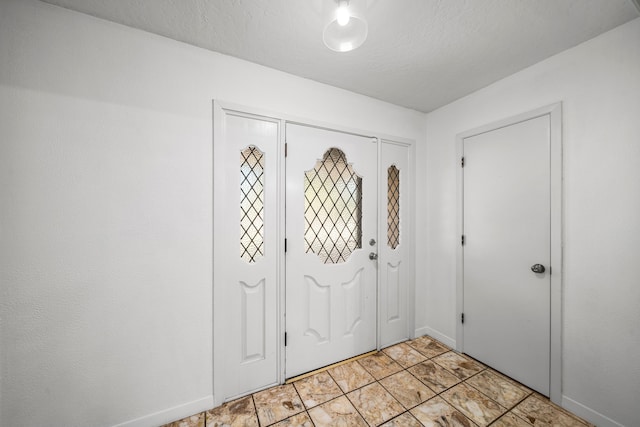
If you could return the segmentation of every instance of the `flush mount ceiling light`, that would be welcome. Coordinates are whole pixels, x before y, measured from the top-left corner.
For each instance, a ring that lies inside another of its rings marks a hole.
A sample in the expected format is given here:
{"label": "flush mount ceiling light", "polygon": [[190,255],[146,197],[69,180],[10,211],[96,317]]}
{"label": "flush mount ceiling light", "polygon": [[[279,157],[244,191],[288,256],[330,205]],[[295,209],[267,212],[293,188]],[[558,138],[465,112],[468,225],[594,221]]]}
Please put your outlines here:
{"label": "flush mount ceiling light", "polygon": [[357,48],[363,44],[367,37],[368,31],[368,26],[363,14],[366,0],[332,0],[327,15],[326,24],[323,33],[323,40],[326,46],[330,49],[337,52],[347,52]]}

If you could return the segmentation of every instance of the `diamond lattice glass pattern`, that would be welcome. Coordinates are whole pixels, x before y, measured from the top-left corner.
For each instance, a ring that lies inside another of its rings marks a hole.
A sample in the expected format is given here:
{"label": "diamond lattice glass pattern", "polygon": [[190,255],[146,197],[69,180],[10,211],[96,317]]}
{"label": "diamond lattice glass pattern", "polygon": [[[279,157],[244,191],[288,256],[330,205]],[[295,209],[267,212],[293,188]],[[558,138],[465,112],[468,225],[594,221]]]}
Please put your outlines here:
{"label": "diamond lattice glass pattern", "polygon": [[345,154],[337,148],[331,148],[324,155],[322,161],[318,161],[314,169],[305,172],[304,192],[305,198],[305,253],[315,253],[325,263],[335,264],[345,262],[354,250],[362,247],[361,240],[362,207],[361,203],[362,189],[362,178],[357,175],[347,160]]}
{"label": "diamond lattice glass pattern", "polygon": [[399,245],[400,241],[400,171],[393,165],[388,168],[388,193],[387,214],[388,212],[387,223],[388,246],[394,249]]}
{"label": "diamond lattice glass pattern", "polygon": [[253,145],[241,152],[240,183],[241,198],[240,203],[240,225],[241,229],[240,246],[241,258],[250,263],[256,262],[264,253],[264,154]]}

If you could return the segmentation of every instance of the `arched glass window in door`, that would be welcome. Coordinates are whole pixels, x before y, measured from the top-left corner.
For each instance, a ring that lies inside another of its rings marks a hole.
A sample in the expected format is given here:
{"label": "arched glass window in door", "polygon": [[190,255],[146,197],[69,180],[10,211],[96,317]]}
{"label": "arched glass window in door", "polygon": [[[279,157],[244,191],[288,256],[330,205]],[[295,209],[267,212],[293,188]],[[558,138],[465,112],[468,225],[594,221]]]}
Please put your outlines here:
{"label": "arched glass window in door", "polygon": [[322,160],[317,162],[314,168],[305,172],[304,188],[305,204],[304,208],[305,222],[305,253],[315,253],[325,263],[340,263],[345,262],[354,250],[362,247],[362,178],[355,173],[352,166],[347,161],[345,153],[337,148],[331,148],[324,153]]}
{"label": "arched glass window in door", "polygon": [[400,172],[394,164],[388,169],[387,216],[387,228],[388,246],[394,249],[399,245],[400,241]]}
{"label": "arched glass window in door", "polygon": [[248,263],[255,263],[264,253],[264,153],[254,146],[250,146],[241,152],[240,159],[240,189],[241,193],[240,208],[240,257]]}

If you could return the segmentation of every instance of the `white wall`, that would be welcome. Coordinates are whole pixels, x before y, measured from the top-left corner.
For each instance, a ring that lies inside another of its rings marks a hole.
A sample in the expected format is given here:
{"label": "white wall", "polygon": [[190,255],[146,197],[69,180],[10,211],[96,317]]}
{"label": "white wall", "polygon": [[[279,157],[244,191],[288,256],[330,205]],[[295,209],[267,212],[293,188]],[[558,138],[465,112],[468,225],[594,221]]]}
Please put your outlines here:
{"label": "white wall", "polygon": [[0,0],[0,426],[48,425],[93,426],[159,424],[209,408],[212,401],[212,98],[335,124],[424,141],[424,115],[287,74],[31,0]]}
{"label": "white wall", "polygon": [[640,393],[640,285],[640,85],[640,18],[564,52],[427,115],[427,265],[418,269],[417,277],[427,277],[427,322],[429,329],[453,342],[455,335],[455,293],[456,249],[459,239],[456,233],[456,134],[481,125],[559,101],[563,102],[564,184],[564,223],[563,332],[563,405],[601,426],[622,424],[629,427],[640,425],[639,397]]}

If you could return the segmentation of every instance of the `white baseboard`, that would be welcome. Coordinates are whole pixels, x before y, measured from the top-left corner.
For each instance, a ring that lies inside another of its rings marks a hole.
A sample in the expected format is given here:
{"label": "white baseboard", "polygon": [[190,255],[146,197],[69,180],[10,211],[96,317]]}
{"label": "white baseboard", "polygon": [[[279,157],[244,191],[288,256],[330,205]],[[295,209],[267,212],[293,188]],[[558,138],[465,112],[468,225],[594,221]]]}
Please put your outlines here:
{"label": "white baseboard", "polygon": [[455,349],[456,343],[455,339],[453,339],[435,330],[428,327],[422,327],[415,330],[415,336],[418,337],[425,335],[428,335],[434,338],[453,349]]}
{"label": "white baseboard", "polygon": [[203,398],[171,408],[118,424],[112,427],[149,427],[162,425],[188,417],[213,408],[214,406],[214,400],[212,394]]}
{"label": "white baseboard", "polygon": [[624,427],[623,425],[611,419],[576,401],[564,395],[562,397],[562,407],[567,410],[589,422],[599,427]]}

